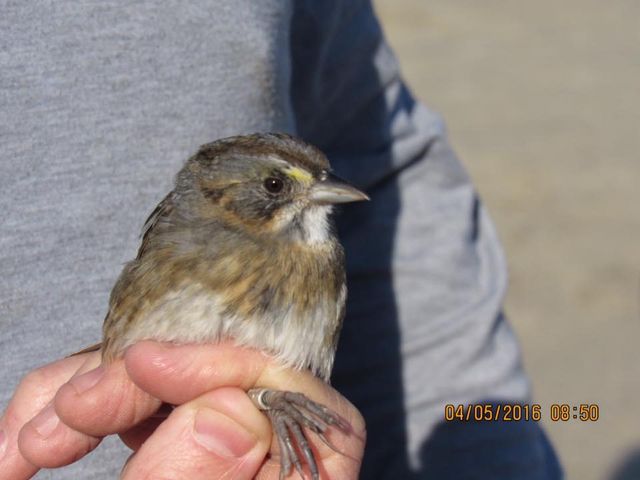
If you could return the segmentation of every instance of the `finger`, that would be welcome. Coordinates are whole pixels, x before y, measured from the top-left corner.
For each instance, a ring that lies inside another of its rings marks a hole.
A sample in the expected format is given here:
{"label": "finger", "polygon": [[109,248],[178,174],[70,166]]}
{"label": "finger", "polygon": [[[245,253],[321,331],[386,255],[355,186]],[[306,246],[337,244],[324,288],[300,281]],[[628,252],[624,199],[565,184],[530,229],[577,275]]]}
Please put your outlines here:
{"label": "finger", "polygon": [[122,441],[130,448],[135,451],[139,449],[142,444],[146,441],[148,437],[152,435],[158,427],[169,415],[173,411],[173,407],[167,404],[163,404],[160,409],[148,418],[126,431],[119,434]]}
{"label": "finger", "polygon": [[[18,438],[18,445],[21,453],[32,464],[40,468],[55,468],[73,463],[97,447],[102,438],[87,435],[75,430],[63,423],[55,410],[52,398],[48,405],[44,408],[33,418],[21,428]],[[92,353],[86,357],[83,363],[72,378],[80,376],[89,371],[93,370],[100,362],[100,357],[98,353]]]}
{"label": "finger", "polygon": [[41,468],[56,468],[75,462],[97,447],[102,438],[96,438],[74,430],[63,424],[54,409],[53,404],[49,404],[22,428],[19,434],[18,441],[20,452],[29,462]]}
{"label": "finger", "polygon": [[[357,441],[335,432],[331,428],[327,433],[327,437],[336,448],[350,457],[359,458],[365,439],[364,420],[356,408],[336,391],[309,372],[284,368],[272,359],[257,351],[238,347],[228,343],[213,345],[176,345],[145,341],[132,346],[125,355],[125,362],[130,378],[143,389],[152,395],[168,403],[179,404],[222,386],[234,386],[247,390],[257,386],[261,387],[302,392],[310,398],[334,410],[351,426],[350,436],[355,436]],[[337,453],[321,443],[315,442],[321,457],[332,457]]]}
{"label": "finger", "polygon": [[64,384],[92,355],[88,354],[68,358],[49,364],[31,372],[21,381],[0,420],[0,480],[9,479],[13,480],[28,479],[38,471],[38,467],[27,460],[21,452],[18,445],[19,432],[25,424],[46,406],[50,403],[60,385]]}
{"label": "finger", "polygon": [[129,348],[125,354],[125,364],[130,377],[137,384],[152,395],[170,404],[178,405],[186,402],[208,391],[224,386],[234,386],[247,390],[253,387],[263,373],[269,358],[255,350],[239,348],[229,343],[223,343],[216,345],[179,345],[146,341],[142,341]]}
{"label": "finger", "polygon": [[73,429],[94,437],[100,437],[128,430],[151,415],[159,407],[161,402],[140,389],[130,380],[124,366],[124,362],[120,359],[107,366],[103,365],[97,366],[88,372],[73,377],[65,384],[61,386],[54,398],[54,407],[57,414],[64,423]]}
{"label": "finger", "polygon": [[224,386],[235,386],[246,390],[258,386],[283,390],[290,389],[307,393],[317,401],[335,403],[345,410],[352,406],[333,389],[325,389],[326,384],[306,370],[298,371],[284,367],[273,359],[256,350],[236,346],[230,343],[178,345],[148,341],[142,341],[129,348],[125,355],[125,364],[130,378],[143,389],[155,397],[172,404],[181,404],[206,392]]}
{"label": "finger", "polygon": [[142,478],[188,478],[192,480],[209,480],[213,478],[253,479],[260,468],[269,449],[271,438],[271,432],[268,421],[254,406],[244,391],[236,388],[222,388],[206,394],[175,409],[142,446],[126,465],[122,475],[122,480],[130,480]]}

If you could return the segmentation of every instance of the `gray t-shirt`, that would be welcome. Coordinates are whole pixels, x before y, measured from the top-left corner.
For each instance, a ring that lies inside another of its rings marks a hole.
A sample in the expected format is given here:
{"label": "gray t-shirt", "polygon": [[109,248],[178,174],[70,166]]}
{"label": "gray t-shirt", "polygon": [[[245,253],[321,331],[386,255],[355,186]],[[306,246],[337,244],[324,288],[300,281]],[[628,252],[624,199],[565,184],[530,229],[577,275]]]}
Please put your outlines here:
{"label": "gray t-shirt", "polygon": [[[343,208],[338,227],[347,252],[350,291],[347,315],[332,383],[362,410],[367,420],[369,439],[362,478],[468,478],[558,478],[560,472],[544,436],[536,424],[457,425],[442,423],[444,403],[527,401],[529,392],[516,341],[500,309],[506,286],[505,262],[493,228],[467,176],[449,146],[439,117],[413,99],[400,78],[398,66],[367,0],[299,0],[137,1],[107,0],[0,2],[0,269],[0,405],[5,406],[21,376],[32,369],[99,340],[108,294],[124,262],[134,257],[142,221],[171,187],[173,174],[199,145],[220,137],[256,131],[285,131],[297,134],[326,151],[337,173],[367,190],[373,201]],[[37,474],[39,479],[114,478],[128,453],[115,439],[108,439],[90,456],[72,467]]]}

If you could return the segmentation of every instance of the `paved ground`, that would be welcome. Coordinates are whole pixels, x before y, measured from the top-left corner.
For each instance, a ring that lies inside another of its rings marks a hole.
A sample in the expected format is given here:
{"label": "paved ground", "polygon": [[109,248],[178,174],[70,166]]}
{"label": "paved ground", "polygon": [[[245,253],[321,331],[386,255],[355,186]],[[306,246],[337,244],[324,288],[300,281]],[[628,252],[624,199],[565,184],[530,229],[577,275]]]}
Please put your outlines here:
{"label": "paved ground", "polygon": [[640,200],[640,3],[635,0],[579,0],[520,2],[457,0],[376,0],[385,29],[402,62],[403,70],[416,95],[446,116],[453,143],[473,177],[496,222],[510,262],[511,285],[506,307],[523,345],[525,363],[533,379],[535,398],[546,408],[553,403],[597,403],[600,407],[600,421],[586,424],[544,422],[564,462],[568,479],[640,479]]}

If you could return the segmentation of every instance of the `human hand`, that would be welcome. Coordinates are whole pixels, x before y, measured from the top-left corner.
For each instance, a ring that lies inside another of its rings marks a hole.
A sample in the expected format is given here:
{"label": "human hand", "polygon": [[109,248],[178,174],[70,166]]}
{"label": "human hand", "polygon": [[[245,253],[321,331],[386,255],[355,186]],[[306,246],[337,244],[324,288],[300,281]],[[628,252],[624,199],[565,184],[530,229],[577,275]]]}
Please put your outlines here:
{"label": "human hand", "polygon": [[[326,478],[357,478],[364,447],[364,422],[356,409],[333,389],[307,372],[300,372],[282,368],[257,351],[242,349],[227,344],[171,346],[149,342],[142,342],[129,349],[124,359],[105,368],[91,369],[99,365],[98,354],[88,354],[59,361],[30,374],[21,384],[0,423],[7,433],[6,455],[0,461],[0,478],[23,479],[32,476],[39,467],[57,467],[76,461],[95,447],[103,436],[119,432],[123,440],[136,451],[123,471],[123,478],[155,477],[162,473],[163,478],[215,478],[230,474],[235,478],[278,478],[279,470],[277,442],[273,442],[268,420],[254,406],[243,391],[256,386],[286,390],[298,390],[338,412],[353,427],[350,435],[329,431],[328,436],[340,455],[309,434],[309,439],[320,463],[321,477]],[[153,415],[161,400],[178,406],[166,420]],[[32,421],[27,421],[52,400],[52,405]],[[44,426],[47,434],[44,439],[35,428]],[[211,432],[213,436],[201,435],[197,432]]]}

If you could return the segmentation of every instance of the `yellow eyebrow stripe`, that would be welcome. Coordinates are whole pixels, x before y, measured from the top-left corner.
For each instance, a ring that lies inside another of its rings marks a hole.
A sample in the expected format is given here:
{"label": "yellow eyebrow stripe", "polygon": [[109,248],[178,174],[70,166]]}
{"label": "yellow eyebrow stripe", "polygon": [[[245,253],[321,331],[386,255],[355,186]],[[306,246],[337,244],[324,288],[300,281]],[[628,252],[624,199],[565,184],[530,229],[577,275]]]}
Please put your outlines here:
{"label": "yellow eyebrow stripe", "polygon": [[287,175],[294,179],[304,183],[311,183],[313,179],[312,175],[306,171],[296,167],[290,167],[285,170],[285,172]]}

